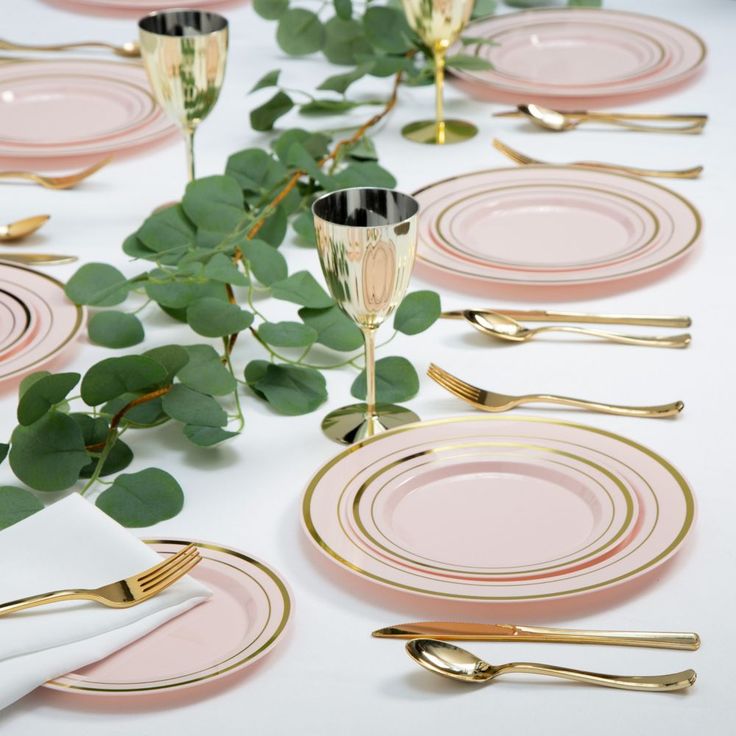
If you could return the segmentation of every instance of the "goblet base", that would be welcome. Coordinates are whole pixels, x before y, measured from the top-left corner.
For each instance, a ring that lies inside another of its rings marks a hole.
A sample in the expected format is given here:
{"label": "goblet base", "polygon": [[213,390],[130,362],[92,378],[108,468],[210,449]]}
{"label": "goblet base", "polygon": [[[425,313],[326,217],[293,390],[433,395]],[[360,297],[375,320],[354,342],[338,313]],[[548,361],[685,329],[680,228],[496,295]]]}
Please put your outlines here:
{"label": "goblet base", "polygon": [[323,420],[321,426],[324,433],[334,441],[348,445],[399,426],[418,421],[419,417],[413,412],[401,406],[390,404],[376,404],[374,416],[367,416],[367,406],[364,402],[339,408],[329,413]]}
{"label": "goblet base", "polygon": [[408,124],[402,128],[401,132],[404,137],[418,143],[437,145],[444,145],[458,143],[473,138],[478,132],[478,128],[470,122],[455,119],[445,120],[445,134],[443,144],[437,138],[437,128],[436,121],[432,120],[420,121]]}

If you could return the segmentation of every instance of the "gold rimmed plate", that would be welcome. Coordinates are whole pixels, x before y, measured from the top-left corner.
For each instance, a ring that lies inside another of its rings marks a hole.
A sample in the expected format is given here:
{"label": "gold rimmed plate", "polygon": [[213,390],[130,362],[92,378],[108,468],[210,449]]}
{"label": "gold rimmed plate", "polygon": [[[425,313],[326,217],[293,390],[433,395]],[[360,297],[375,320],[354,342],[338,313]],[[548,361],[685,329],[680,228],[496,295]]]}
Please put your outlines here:
{"label": "gold rimmed plate", "polygon": [[[310,538],[325,555],[354,573],[391,588],[442,599],[501,602],[555,599],[605,589],[635,578],[665,561],[679,548],[693,524],[695,499],[680,472],[655,453],[619,435],[580,425],[527,418],[463,417],[417,423],[359,443],[326,464],[311,480],[303,500],[303,524]],[[456,575],[452,569],[460,564],[487,567],[535,564],[561,554],[576,555],[578,543],[585,544],[592,533],[590,514],[595,505],[577,487],[553,478],[546,470],[536,478],[517,469],[466,465],[453,468],[439,483],[422,483],[394,496],[395,508],[389,511],[392,541],[411,551],[412,561],[402,560],[395,549],[374,549],[346,525],[343,496],[348,479],[357,479],[359,485],[381,468],[422,455],[426,460],[439,448],[467,449],[482,443],[545,449],[561,457],[573,456],[601,469],[635,497],[639,508],[630,531],[598,558],[539,574],[510,576]]]}
{"label": "gold rimmed plate", "polygon": [[[48,683],[46,687],[69,693],[116,696],[164,693],[211,682],[247,668],[270,651],[280,640],[289,622],[293,607],[293,598],[283,578],[268,565],[238,550],[206,542],[194,541],[203,559],[190,574],[211,590],[212,596],[204,602],[169,621],[146,636],[101,661]],[[174,554],[193,541],[182,539],[145,540],[163,556]]]}

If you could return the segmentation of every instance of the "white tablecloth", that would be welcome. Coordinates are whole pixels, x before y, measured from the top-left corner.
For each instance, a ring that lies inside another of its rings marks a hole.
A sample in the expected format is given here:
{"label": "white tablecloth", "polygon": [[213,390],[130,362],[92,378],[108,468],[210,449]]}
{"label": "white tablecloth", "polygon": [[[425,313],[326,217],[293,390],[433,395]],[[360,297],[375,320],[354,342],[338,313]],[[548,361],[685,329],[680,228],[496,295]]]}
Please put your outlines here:
{"label": "white tablecloth", "polygon": [[[608,0],[605,6],[646,12],[686,24],[705,37],[710,53],[706,72],[693,87],[638,106],[642,110],[710,113],[711,120],[704,136],[655,136],[581,131],[559,136],[530,132],[519,121],[491,119],[493,109],[448,90],[447,112],[474,118],[482,131],[474,142],[441,150],[406,143],[397,133],[404,122],[432,112],[432,88],[402,90],[400,105],[376,138],[381,159],[408,191],[436,178],[506,162],[489,146],[492,135],[548,160],[603,159],[659,167],[706,166],[703,180],[671,183],[700,209],[707,227],[702,249],[674,274],[641,290],[573,304],[569,308],[615,312],[690,313],[694,319],[694,343],[686,352],[547,341],[516,347],[490,345],[455,322],[438,323],[429,334],[396,340],[383,354],[411,354],[422,372],[431,359],[475,382],[510,393],[541,390],[633,404],[685,400],[686,412],[673,422],[574,414],[574,419],[626,435],[665,455],[681,469],[696,491],[700,513],[691,542],[674,561],[640,584],[581,603],[572,601],[524,609],[451,606],[386,592],[330,566],[313,552],[300,529],[300,495],[312,472],[337,451],[318,429],[323,412],[347,402],[353,373],[347,371],[329,376],[330,403],[312,415],[290,418],[276,416],[255,398],[246,398],[247,426],[242,436],[214,451],[190,447],[174,427],[128,437],[136,452],[135,468],[157,464],[175,474],[186,491],[183,513],[145,532],[196,537],[242,548],[280,568],[293,588],[297,605],[292,629],[276,651],[246,674],[165,700],[93,699],[38,690],[0,715],[4,734],[156,734],[199,734],[211,728],[222,734],[399,734],[457,732],[576,734],[724,734],[732,732],[731,667],[734,660],[734,524],[733,339],[728,331],[734,309],[734,199],[736,88],[733,81],[736,5],[732,0]],[[700,675],[696,687],[682,695],[651,695],[577,686],[570,683],[507,678],[486,689],[446,682],[417,669],[405,656],[402,643],[370,639],[372,628],[407,620],[452,617],[604,628],[698,630],[704,643],[696,653],[553,645],[473,645],[492,662],[529,659],[618,673],[656,673],[694,667]],[[80,189],[60,192],[20,187],[0,188],[0,223],[47,211],[53,218],[38,237],[36,250],[78,254],[82,260],[108,260],[132,275],[138,268],[121,253],[120,243],[156,204],[180,197],[184,174],[184,148],[177,140],[146,155],[117,161]],[[220,173],[230,152],[267,141],[248,127],[248,111],[267,97],[246,97],[254,81],[271,68],[281,67],[283,84],[310,91],[335,69],[319,58],[289,60],[275,47],[275,25],[259,19],[247,4],[227,10],[233,35],[227,77],[220,103],[197,135],[198,175]],[[24,0],[5,7],[3,37],[37,42],[97,38],[123,42],[136,36],[135,21],[71,13],[39,0]],[[463,406],[425,378],[419,397],[409,404],[424,418],[463,413]],[[151,313],[147,346],[191,338],[190,333]],[[112,353],[83,342],[68,368],[83,369]],[[315,252],[290,244],[283,246],[292,267],[318,270]],[[14,425],[15,396],[0,392],[0,439],[5,439]],[[237,363],[260,356],[253,340],[241,341]],[[446,307],[468,306],[470,299],[449,291],[442,295]],[[294,313],[286,303],[267,307],[275,319]],[[371,80],[364,87],[380,95],[391,80]],[[283,124],[308,126],[316,123],[292,114]],[[75,265],[48,270],[63,279],[74,273]],[[6,464],[0,468],[0,483],[13,482]],[[570,418],[570,413],[549,411],[544,416]],[[433,286],[415,278],[413,289]]]}

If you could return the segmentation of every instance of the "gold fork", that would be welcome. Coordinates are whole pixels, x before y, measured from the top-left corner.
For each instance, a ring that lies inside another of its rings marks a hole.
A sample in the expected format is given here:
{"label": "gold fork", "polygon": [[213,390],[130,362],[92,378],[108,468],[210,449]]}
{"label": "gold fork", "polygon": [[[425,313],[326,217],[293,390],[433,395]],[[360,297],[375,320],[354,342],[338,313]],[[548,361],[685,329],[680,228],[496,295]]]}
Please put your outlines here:
{"label": "gold fork", "polygon": [[[698,166],[686,169],[676,170],[669,170],[649,169],[592,161],[571,162],[567,165],[583,168],[598,170],[604,170],[621,172],[636,176],[666,178],[691,179],[699,177],[703,170],[703,166]],[[497,150],[515,162],[524,165],[551,165],[547,162],[530,157],[510,147],[497,139],[493,139],[492,144]]]}
{"label": "gold fork", "polygon": [[605,413],[625,416],[658,418],[674,416],[684,409],[684,403],[679,401],[668,404],[651,406],[627,406],[608,404],[549,394],[529,394],[518,396],[505,395],[480,389],[456,377],[434,364],[430,364],[427,375],[449,392],[478,409],[491,412],[504,412],[526,403],[545,403],[569,406]]}
{"label": "gold fork", "polygon": [[29,180],[39,184],[46,188],[58,190],[71,188],[98,171],[112,161],[112,157],[108,157],[76,173],[63,176],[45,176],[33,172],[23,171],[0,171],[0,179],[18,179]]}
{"label": "gold fork", "polygon": [[201,559],[198,549],[194,544],[190,544],[174,555],[154,566],[136,575],[93,589],[74,589],[54,591],[0,604],[0,616],[25,609],[56,602],[72,600],[91,600],[112,608],[128,608],[142,603],[170,586],[191,570]]}
{"label": "gold fork", "polygon": [[141,54],[140,47],[137,41],[127,42],[121,45],[117,45],[105,42],[91,41],[87,41],[72,43],[45,45],[35,45],[15,43],[0,39],[0,50],[11,51],[27,51],[50,52],[89,48],[90,49],[98,49],[109,50],[116,55],[125,58],[140,58]]}

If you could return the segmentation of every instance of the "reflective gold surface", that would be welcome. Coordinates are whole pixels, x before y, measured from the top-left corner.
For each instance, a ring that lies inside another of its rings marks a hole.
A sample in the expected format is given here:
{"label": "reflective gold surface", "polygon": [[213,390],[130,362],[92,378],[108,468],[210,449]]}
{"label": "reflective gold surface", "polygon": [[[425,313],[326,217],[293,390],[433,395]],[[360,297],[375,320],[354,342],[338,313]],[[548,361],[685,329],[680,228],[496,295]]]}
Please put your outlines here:
{"label": "reflective gold surface", "polygon": [[444,145],[464,141],[476,135],[478,131],[477,127],[471,123],[459,120],[445,120],[443,99],[446,56],[448,48],[456,41],[469,19],[475,0],[402,0],[405,15],[410,26],[433,53],[435,69],[435,121],[420,121],[406,125],[402,130],[404,137],[419,143]]}
{"label": "reflective gold surface", "polygon": [[71,188],[98,171],[111,161],[113,157],[108,157],[73,174],[58,176],[52,176],[42,175],[34,172],[17,170],[7,171],[0,171],[0,179],[21,180],[26,180],[31,181],[49,189],[66,189]]}
{"label": "reflective gold surface", "polygon": [[181,128],[187,142],[187,160],[189,180],[194,178],[193,136],[196,128],[208,115],[217,101],[224,78],[228,45],[228,21],[223,17],[214,13],[192,10],[175,10],[150,14],[139,21],[140,49],[154,96],[169,117]]}
{"label": "reflective gold surface", "polygon": [[684,403],[680,401],[660,405],[640,406],[627,406],[597,402],[550,394],[528,394],[517,396],[501,394],[481,389],[460,379],[434,364],[430,364],[427,375],[452,394],[481,410],[493,412],[505,412],[527,403],[537,403],[561,405],[608,414],[632,417],[661,418],[676,416],[684,409]]}
{"label": "reflective gold surface", "polygon": [[451,679],[474,683],[488,682],[501,675],[512,673],[550,676],[598,686],[629,690],[660,692],[680,690],[692,686],[696,679],[696,672],[690,669],[677,673],[649,676],[610,675],[530,662],[514,662],[495,666],[479,658],[470,652],[446,642],[430,639],[416,639],[407,643],[406,648],[408,654],[419,665],[432,672]]}
{"label": "reflective gold surface", "polygon": [[88,41],[58,44],[40,45],[19,44],[0,39],[0,50],[11,51],[54,52],[81,49],[97,49],[108,50],[118,56],[125,58],[139,58],[141,55],[139,44],[135,41],[128,42],[118,45],[100,41]]}
{"label": "reflective gold surface", "polygon": [[418,420],[416,415],[401,407],[383,404],[376,407],[375,378],[375,333],[384,320],[395,310],[406,292],[413,267],[416,252],[418,204],[414,199],[402,193],[380,188],[356,188],[333,192],[319,198],[313,205],[317,244],[322,269],[329,290],[341,310],[358,325],[364,335],[367,392],[365,404],[351,405],[330,413],[323,422],[322,428],[331,439],[347,444],[396,426]]}
{"label": "reflective gold surface", "polygon": [[0,225],[0,242],[10,242],[22,239],[37,231],[40,228],[50,219],[50,215],[43,214],[34,216],[13,222],[6,225]]}
{"label": "reflective gold surface", "polygon": [[661,648],[683,650],[697,650],[700,646],[700,638],[697,633],[691,632],[616,631],[608,630],[584,630],[500,624],[430,621],[399,624],[373,631],[372,636],[376,638],[406,639],[429,638],[445,641],[455,640],[462,641],[509,641],[593,644]]}

